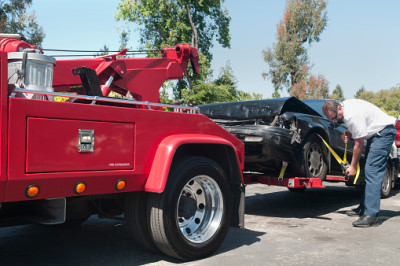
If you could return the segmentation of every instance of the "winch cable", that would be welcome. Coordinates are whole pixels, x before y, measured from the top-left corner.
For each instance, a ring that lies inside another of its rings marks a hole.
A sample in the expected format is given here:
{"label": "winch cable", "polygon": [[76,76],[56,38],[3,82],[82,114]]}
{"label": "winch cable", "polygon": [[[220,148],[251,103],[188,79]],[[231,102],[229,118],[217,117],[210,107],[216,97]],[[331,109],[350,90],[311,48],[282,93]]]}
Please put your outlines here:
{"label": "winch cable", "polygon": [[[316,135],[318,135],[329,150],[337,161],[342,167],[345,171],[349,166],[349,165],[347,161],[347,143],[345,143],[345,148],[343,161],[339,156],[319,134]],[[360,167],[358,162],[357,167],[356,174],[353,182],[354,186],[356,184],[360,173]]]}
{"label": "winch cable", "polygon": [[[91,50],[81,50],[53,49],[44,49],[43,47],[42,51],[55,52],[59,52],[68,53],[66,54],[62,54],[58,55],[54,54],[49,54],[49,56],[56,57],[95,57],[104,55],[108,55],[108,53],[119,52],[121,51],[111,51]],[[150,54],[155,54],[160,53],[160,50],[128,50],[125,55],[131,55]],[[69,53],[87,53],[85,54],[67,54]],[[97,54],[92,54],[95,53]]]}

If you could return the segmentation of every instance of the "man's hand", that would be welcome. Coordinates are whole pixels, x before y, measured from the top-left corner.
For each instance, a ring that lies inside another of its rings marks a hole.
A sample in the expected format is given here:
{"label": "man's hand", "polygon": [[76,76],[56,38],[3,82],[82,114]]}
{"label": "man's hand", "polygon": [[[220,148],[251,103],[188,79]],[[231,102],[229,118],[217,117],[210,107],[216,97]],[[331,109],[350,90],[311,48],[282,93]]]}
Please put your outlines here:
{"label": "man's hand", "polygon": [[346,171],[346,176],[355,176],[357,171],[353,166],[350,166]]}
{"label": "man's hand", "polygon": [[352,136],[351,132],[347,131],[345,131],[341,136],[343,142],[345,143],[349,142],[348,141]]}

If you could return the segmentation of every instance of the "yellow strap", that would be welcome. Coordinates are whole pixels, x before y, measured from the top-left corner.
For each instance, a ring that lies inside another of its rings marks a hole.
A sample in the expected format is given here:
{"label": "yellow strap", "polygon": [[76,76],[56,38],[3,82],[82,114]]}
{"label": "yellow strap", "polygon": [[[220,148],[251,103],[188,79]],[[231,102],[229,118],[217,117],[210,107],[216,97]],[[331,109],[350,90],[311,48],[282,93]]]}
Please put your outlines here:
{"label": "yellow strap", "polygon": [[343,163],[342,159],[341,159],[329,145],[321,136],[317,134],[319,136],[326,146],[330,151],[335,158],[338,162],[339,163]]}
{"label": "yellow strap", "polygon": [[345,149],[344,153],[343,162],[345,165],[347,162],[347,141],[345,144]]}
{"label": "yellow strap", "polygon": [[360,166],[358,162],[357,167],[357,169],[355,178],[353,182],[354,186],[356,184],[360,173]]}
{"label": "yellow strap", "polygon": [[[347,163],[347,142],[345,145],[345,149],[344,156],[343,160],[338,156],[325,140],[318,134],[317,135],[319,136],[326,146],[330,151],[335,158],[339,164],[343,164]],[[356,175],[353,184],[356,184],[357,181],[360,173],[360,167],[358,162],[357,166]]]}
{"label": "yellow strap", "polygon": [[283,179],[284,174],[288,164],[288,163],[284,161],[282,162],[282,166],[278,179],[280,181],[284,180]]}

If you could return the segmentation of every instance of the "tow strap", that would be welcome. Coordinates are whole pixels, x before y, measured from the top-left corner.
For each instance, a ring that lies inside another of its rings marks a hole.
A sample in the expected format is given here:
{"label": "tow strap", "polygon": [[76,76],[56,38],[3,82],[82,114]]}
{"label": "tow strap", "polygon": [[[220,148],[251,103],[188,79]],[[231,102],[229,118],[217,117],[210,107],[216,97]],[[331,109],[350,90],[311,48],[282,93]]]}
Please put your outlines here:
{"label": "tow strap", "polygon": [[[351,166],[350,165],[347,161],[347,142],[345,145],[344,157],[343,160],[339,157],[324,139],[318,134],[316,135],[318,135],[329,150],[340,165],[341,165],[343,173],[345,174],[347,169]],[[354,179],[353,184],[356,184],[360,173],[360,167],[358,162],[357,167],[356,174]]]}
{"label": "tow strap", "polygon": [[278,179],[278,181],[281,182],[283,181],[283,177],[287,166],[288,166],[288,163],[284,161],[282,162],[282,166]]}

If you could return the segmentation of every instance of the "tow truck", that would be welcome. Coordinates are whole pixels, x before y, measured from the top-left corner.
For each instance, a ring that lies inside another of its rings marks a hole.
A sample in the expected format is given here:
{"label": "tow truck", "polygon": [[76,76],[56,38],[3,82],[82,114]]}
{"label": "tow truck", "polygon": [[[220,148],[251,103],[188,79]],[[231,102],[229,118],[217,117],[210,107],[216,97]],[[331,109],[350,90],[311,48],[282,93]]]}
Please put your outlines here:
{"label": "tow truck", "polygon": [[[0,129],[0,226],[11,226],[29,223],[78,225],[95,213],[101,218],[125,218],[129,234],[148,250],[160,252],[182,260],[193,260],[209,256],[219,247],[226,235],[230,226],[244,227],[244,182],[242,172],[244,165],[244,144],[205,116],[198,113],[197,107],[162,104],[159,97],[159,90],[165,80],[181,79],[186,73],[190,61],[194,72],[198,72],[198,55],[196,49],[186,44],[179,44],[172,48],[162,47],[160,58],[125,58],[126,50],[115,54],[86,59],[57,60],[53,57],[45,55],[42,50],[19,39],[18,35],[0,34]],[[109,97],[111,92],[127,97],[123,99]],[[63,97],[67,101],[55,101],[54,97]]]}

